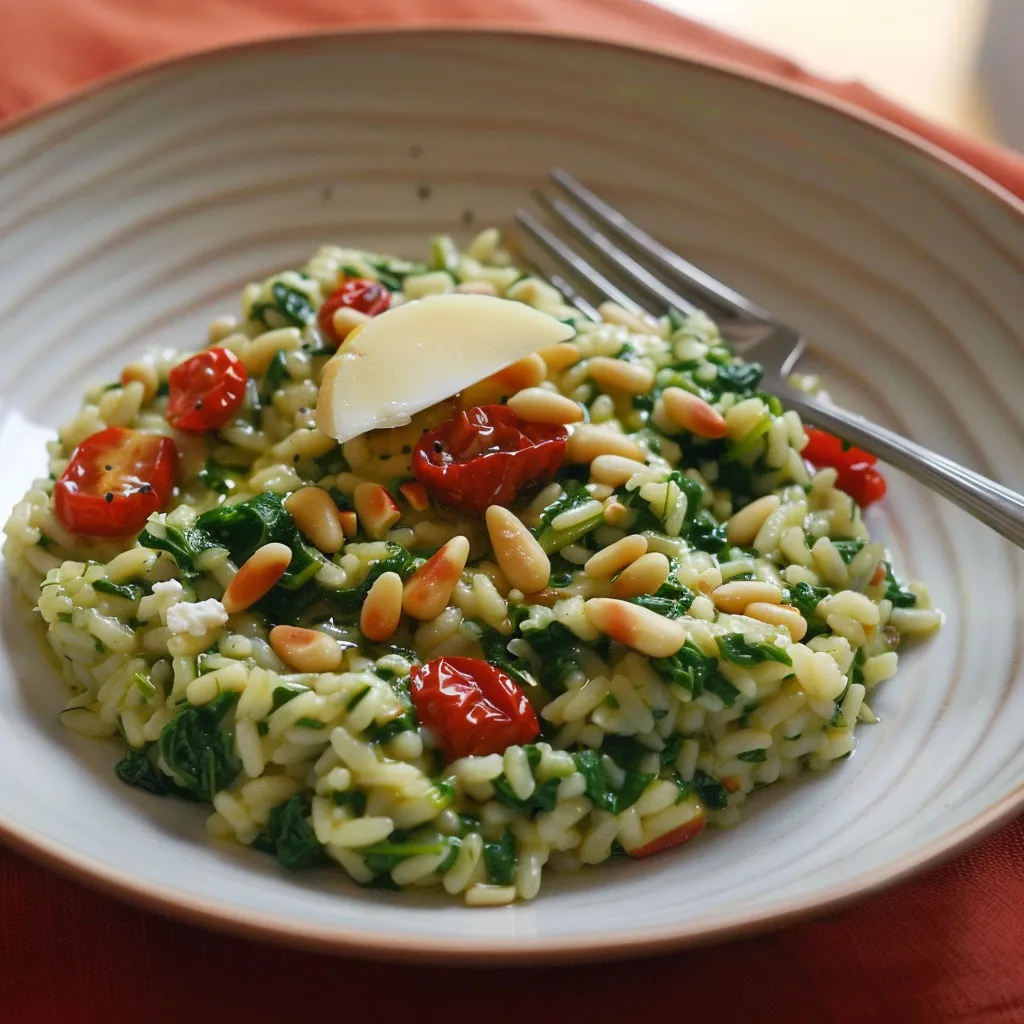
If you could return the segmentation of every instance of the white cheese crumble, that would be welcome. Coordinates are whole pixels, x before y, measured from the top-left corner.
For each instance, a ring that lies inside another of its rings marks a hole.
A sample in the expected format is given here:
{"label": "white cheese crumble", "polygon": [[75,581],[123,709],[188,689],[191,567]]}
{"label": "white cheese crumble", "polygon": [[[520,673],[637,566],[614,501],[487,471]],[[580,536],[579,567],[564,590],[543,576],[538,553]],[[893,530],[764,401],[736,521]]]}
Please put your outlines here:
{"label": "white cheese crumble", "polygon": [[178,602],[169,608],[166,615],[166,623],[171,632],[177,634],[187,633],[193,636],[202,636],[213,629],[221,627],[229,618],[224,606],[219,600],[211,598],[200,602]]}
{"label": "white cheese crumble", "polygon": [[166,613],[170,607],[182,600],[183,594],[183,588],[180,582],[174,579],[154,583],[151,594],[144,597],[140,602],[138,614],[139,619],[143,621],[149,621]]}

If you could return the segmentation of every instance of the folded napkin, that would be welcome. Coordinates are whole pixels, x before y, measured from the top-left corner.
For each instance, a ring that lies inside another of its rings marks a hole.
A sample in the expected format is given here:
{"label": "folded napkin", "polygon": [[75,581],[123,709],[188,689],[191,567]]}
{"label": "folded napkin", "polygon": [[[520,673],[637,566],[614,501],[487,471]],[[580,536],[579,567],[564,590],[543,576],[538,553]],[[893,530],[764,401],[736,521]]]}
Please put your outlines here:
{"label": "folded napkin", "polygon": [[[535,1022],[606,1019],[624,1022],[887,1022],[1024,1022],[1024,824],[1019,820],[947,866],[823,920],[730,944],[623,964],[500,971],[358,963],[337,957],[294,952],[205,932],[111,901],[0,848],[0,1021],[16,1024],[112,1024],[123,1021],[256,1023],[293,1019],[356,1022],[418,1020],[433,1011],[452,1021]],[[789,61],[635,0],[149,0],[36,0],[4,4],[0,34],[0,117],[10,118],[129,67],[220,44],[347,25],[470,24],[552,28],[729,62],[859,107],[946,149],[1018,194],[1024,195],[1024,159],[925,121],[856,83],[834,83],[810,76]]]}

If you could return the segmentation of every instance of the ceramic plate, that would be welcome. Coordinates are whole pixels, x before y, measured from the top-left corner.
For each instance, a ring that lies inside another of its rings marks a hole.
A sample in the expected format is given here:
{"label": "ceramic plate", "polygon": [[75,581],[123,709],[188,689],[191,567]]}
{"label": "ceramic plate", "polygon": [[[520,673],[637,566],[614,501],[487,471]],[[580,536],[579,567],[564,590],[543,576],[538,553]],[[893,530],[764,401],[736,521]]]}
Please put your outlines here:
{"label": "ceramic plate", "polygon": [[[415,256],[431,233],[505,221],[553,163],[565,166],[682,252],[804,329],[836,398],[1014,487],[1024,488],[1024,288],[1024,210],[1004,193],[937,154],[854,114],[722,69],[588,41],[477,32],[321,36],[202,55],[106,87],[18,124],[0,140],[0,382],[0,513],[3,517],[43,465],[43,441],[77,405],[85,381],[106,379],[146,345],[195,345],[211,316],[235,309],[242,284],[303,260],[324,239]],[[736,934],[795,918],[879,888],[961,848],[1024,807],[1021,552],[891,470],[889,498],[869,516],[906,575],[927,580],[949,620],[939,636],[901,656],[900,673],[872,701],[882,723],[862,729],[855,757],[821,776],[755,797],[743,824],[665,856],[550,880],[535,902],[490,911],[356,889],[337,872],[286,878],[265,855],[209,842],[197,808],[131,791],[114,778],[115,748],[65,732],[56,722],[65,694],[9,585],[0,622],[0,831],[18,847],[95,885],[168,913],[255,936],[373,955],[503,961],[625,955]]]}

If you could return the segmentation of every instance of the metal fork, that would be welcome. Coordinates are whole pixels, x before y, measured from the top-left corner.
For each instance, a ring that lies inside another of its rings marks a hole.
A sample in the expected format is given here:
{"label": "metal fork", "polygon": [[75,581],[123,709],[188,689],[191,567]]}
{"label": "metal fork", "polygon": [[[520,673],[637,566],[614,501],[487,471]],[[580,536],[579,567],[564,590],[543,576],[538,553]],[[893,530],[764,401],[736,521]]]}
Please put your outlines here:
{"label": "metal fork", "polygon": [[[755,358],[764,368],[764,386],[809,423],[830,432],[895,466],[951,501],[1018,546],[1024,547],[1024,496],[855,413],[819,402],[787,383],[806,345],[799,332],[662,245],[566,172],[558,169],[551,171],[552,182],[573,201],[571,205],[559,195],[535,195],[553,219],[610,267],[617,284],[529,212],[521,209],[515,215],[520,226],[557,263],[570,280],[558,276],[548,277],[565,298],[590,319],[600,320],[599,312],[579,293],[577,286],[617,303],[634,314],[665,313],[671,308],[687,315],[701,309],[716,321],[724,337],[743,358]],[[644,306],[632,298],[635,293],[644,296]]]}

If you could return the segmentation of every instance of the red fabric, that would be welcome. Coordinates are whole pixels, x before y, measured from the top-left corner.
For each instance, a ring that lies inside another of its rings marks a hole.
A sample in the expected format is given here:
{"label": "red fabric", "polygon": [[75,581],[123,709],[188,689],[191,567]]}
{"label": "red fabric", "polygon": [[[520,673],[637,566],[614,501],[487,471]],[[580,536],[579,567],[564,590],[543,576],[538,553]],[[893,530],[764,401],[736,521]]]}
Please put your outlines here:
{"label": "red fabric", "polygon": [[[453,1021],[591,1020],[595,1015],[618,1021],[869,1022],[1024,1022],[1024,824],[1019,820],[949,865],[825,920],[718,947],[622,964],[509,972],[368,964],[274,948],[205,932],[127,907],[0,850],[0,1020],[19,1024],[211,1021],[256,1024],[293,1018],[362,1021],[421,1020],[427,1007]],[[120,0],[2,0],[0,15],[0,116],[9,117],[126,67],[228,42],[356,23],[493,23],[584,28],[588,34],[711,55],[795,81],[875,111],[950,150],[1019,194],[1024,194],[1024,159],[930,124],[855,83],[828,83],[811,77],[789,62],[634,0]]]}

